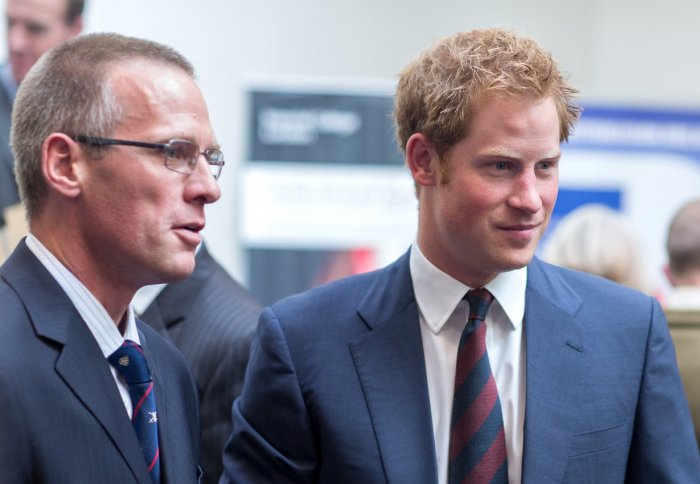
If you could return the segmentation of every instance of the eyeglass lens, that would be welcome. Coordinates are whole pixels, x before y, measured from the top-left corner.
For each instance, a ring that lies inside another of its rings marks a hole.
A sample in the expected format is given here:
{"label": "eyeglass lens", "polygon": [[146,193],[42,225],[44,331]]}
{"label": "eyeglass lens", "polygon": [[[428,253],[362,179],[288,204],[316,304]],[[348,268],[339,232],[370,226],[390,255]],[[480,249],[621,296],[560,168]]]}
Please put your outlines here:
{"label": "eyeglass lens", "polygon": [[[185,140],[171,140],[165,149],[166,161],[170,167],[176,171],[193,172],[200,154],[198,145]],[[210,170],[214,177],[218,179],[222,169],[223,154],[220,150],[208,149],[202,153],[205,157]]]}

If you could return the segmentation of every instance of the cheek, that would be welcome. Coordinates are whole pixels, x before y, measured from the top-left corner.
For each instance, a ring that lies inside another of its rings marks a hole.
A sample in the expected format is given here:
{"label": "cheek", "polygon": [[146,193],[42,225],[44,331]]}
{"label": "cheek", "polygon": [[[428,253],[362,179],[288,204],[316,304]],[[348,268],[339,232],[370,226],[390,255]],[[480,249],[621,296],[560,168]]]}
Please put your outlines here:
{"label": "cheek", "polygon": [[480,196],[476,196],[473,190],[463,191],[458,197],[454,197],[450,199],[447,206],[443,206],[444,213],[443,214],[452,231],[463,232],[469,232],[476,229],[484,224],[489,217],[489,213],[497,210],[499,204],[490,197],[485,197],[483,191]]}
{"label": "cheek", "polygon": [[547,211],[551,212],[556,202],[558,195],[558,182],[554,181],[556,182],[546,184],[541,194],[541,197],[543,205]]}

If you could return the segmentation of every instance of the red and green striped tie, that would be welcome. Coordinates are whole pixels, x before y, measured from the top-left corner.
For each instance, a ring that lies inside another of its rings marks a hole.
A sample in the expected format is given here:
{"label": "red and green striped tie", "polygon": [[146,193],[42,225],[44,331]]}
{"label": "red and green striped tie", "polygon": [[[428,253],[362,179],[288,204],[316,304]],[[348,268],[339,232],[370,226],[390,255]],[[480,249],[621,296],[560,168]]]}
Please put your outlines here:
{"label": "red and green striped tie", "polygon": [[498,392],[486,349],[485,339],[486,329],[485,318],[493,297],[487,289],[470,290],[465,297],[469,302],[470,308],[468,321],[459,343],[455,379],[455,387],[451,426],[449,465],[449,484],[457,484],[508,483],[508,477],[504,428]]}

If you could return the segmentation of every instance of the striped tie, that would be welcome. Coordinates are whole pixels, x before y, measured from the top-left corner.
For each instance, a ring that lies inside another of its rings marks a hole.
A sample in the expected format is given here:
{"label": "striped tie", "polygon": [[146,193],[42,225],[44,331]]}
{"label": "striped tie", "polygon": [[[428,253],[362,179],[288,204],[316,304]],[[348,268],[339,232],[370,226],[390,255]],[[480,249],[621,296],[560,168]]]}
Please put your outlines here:
{"label": "striped tie", "polygon": [[459,343],[456,368],[454,397],[451,426],[449,465],[449,484],[508,483],[505,437],[500,403],[494,377],[491,370],[485,342],[486,326],[484,319],[494,297],[485,289],[470,290],[465,297],[469,301],[470,309],[468,321]]}
{"label": "striped tie", "polygon": [[155,399],[153,389],[154,385],[146,359],[142,349],[138,344],[127,339],[123,345],[108,358],[109,362],[126,381],[133,408],[132,422],[147,463],[148,469],[154,484],[160,484],[160,469],[157,418]]}

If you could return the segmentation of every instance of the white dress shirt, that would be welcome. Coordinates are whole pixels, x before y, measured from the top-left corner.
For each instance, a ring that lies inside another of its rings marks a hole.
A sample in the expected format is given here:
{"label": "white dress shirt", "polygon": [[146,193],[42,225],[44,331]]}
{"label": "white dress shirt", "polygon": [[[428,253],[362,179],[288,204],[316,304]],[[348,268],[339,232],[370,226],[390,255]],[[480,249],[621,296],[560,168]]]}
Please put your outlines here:
{"label": "white dress shirt", "polygon": [[667,309],[683,311],[695,311],[700,310],[700,286],[679,286],[671,289],[671,290],[667,295],[664,304],[664,308]]}
{"label": "white dress shirt", "polygon": [[154,285],[148,285],[137,290],[131,302],[131,306],[139,318],[146,310],[155,300],[166,286],[168,284],[156,284]]}
{"label": "white dress shirt", "polygon": [[[127,319],[125,332],[123,336],[114,322],[104,307],[80,281],[34,236],[30,232],[25,240],[28,247],[59,284],[65,292],[83,319],[99,346],[106,359],[122,345],[126,338],[140,344],[140,340],[136,326],[133,310],[129,307],[126,315]],[[107,363],[111,370],[113,377],[118,388],[125,407],[130,418],[132,414],[132,405],[127,386],[122,377],[117,374],[116,369]]]}
{"label": "white dress shirt", "polygon": [[[446,484],[448,480],[448,464],[451,414],[453,401],[455,369],[459,340],[468,319],[468,302],[462,299],[470,288],[435,267],[420,251],[418,244],[414,242],[410,256],[410,270],[419,311],[419,316],[426,368],[435,444],[439,484]],[[500,274],[485,286],[495,296],[486,318],[486,346],[499,395],[503,415],[508,465],[509,484],[520,484],[522,471],[523,429],[525,406],[525,341],[523,337],[523,324],[527,267],[517,270]]]}

